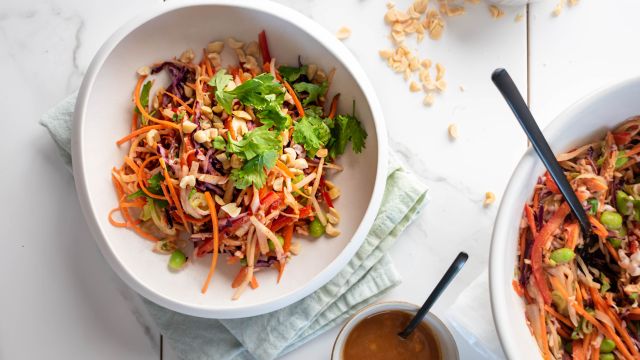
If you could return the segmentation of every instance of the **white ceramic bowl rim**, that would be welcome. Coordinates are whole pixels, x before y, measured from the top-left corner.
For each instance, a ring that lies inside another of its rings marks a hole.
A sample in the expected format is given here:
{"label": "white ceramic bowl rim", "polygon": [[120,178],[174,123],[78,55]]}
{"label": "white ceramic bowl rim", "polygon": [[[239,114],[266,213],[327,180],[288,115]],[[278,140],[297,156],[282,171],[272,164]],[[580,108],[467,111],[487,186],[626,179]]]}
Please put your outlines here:
{"label": "white ceramic bowl rim", "polygon": [[[351,331],[360,321],[369,316],[380,312],[394,310],[404,311],[412,313],[417,312],[420,308],[419,306],[408,302],[400,301],[385,301],[374,303],[364,307],[356,312],[342,327],[339,332],[334,343],[331,356],[331,360],[341,360],[343,348],[347,338]],[[446,360],[457,360],[459,356],[457,345],[453,336],[444,323],[434,314],[429,312],[422,321],[427,323],[432,330],[437,334],[441,349]]]}
{"label": "white ceramic bowl rim", "polygon": [[[520,189],[519,184],[524,176],[532,176],[537,177],[542,174],[523,174],[529,169],[542,165],[533,149],[529,148],[524,154],[515,169],[508,183],[495,221],[490,252],[489,275],[491,302],[493,317],[502,347],[508,358],[517,359],[522,357],[522,339],[518,339],[513,334],[513,326],[526,326],[522,324],[514,324],[515,320],[509,317],[506,310],[509,306],[508,297],[513,290],[511,286],[506,286],[501,280],[504,272],[513,274],[515,269],[505,269],[505,256],[511,256],[515,259],[516,254],[503,254],[507,241],[516,241],[516,238],[509,239],[509,227],[513,225],[512,220],[520,220],[521,213],[514,217],[508,211],[520,191],[527,191],[530,197],[532,189]],[[640,77],[635,77],[597,90],[576,102],[557,116],[542,132],[553,148],[554,141],[561,138],[564,126],[573,119],[575,115],[591,107],[600,99],[611,93],[616,93],[631,85],[640,83]],[[625,119],[612,119],[617,124]],[[594,134],[599,129],[593,129]],[[564,151],[568,149],[559,149]]]}
{"label": "white ceramic bowl rim", "polygon": [[[91,232],[106,260],[114,270],[128,285],[153,302],[178,312],[201,317],[230,318],[251,316],[273,311],[288,305],[308,295],[322,286],[336,275],[348,262],[359,248],[372,225],[381,203],[385,187],[388,162],[386,129],[383,119],[383,114],[372,86],[358,62],[345,46],[330,33],[315,22],[296,11],[280,4],[265,0],[246,0],[239,2],[232,0],[196,0],[174,3],[162,3],[150,8],[143,14],[130,21],[118,29],[101,47],[91,62],[80,89],[74,113],[74,123],[72,141],[73,171],[80,204]],[[350,241],[335,259],[323,270],[297,291],[266,301],[249,305],[238,304],[232,311],[203,305],[187,304],[168,298],[149,288],[118,261],[116,255],[105,241],[97,241],[106,237],[96,217],[85,181],[82,130],[88,99],[95,80],[103,64],[110,54],[125,37],[140,26],[161,15],[183,8],[218,5],[261,12],[289,23],[324,45],[342,64],[358,84],[368,102],[377,137],[377,162],[376,177],[372,194],[362,220]]]}

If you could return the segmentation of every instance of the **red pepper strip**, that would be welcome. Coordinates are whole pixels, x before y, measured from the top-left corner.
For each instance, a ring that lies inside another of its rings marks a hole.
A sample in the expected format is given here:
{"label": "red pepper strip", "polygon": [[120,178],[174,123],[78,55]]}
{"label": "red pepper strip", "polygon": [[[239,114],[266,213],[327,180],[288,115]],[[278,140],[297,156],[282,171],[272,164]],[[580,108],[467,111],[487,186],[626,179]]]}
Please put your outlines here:
{"label": "red pepper strip", "polygon": [[288,225],[294,224],[293,223],[297,220],[294,218],[280,215],[277,219],[272,222],[270,229],[272,232],[276,232]]}
{"label": "red pepper strip", "polygon": [[308,217],[311,216],[312,212],[312,208],[311,204],[310,204],[300,209],[299,215],[299,219],[303,219]]}
{"label": "red pepper strip", "polygon": [[332,208],[334,207],[330,196],[329,196],[328,192],[324,190],[325,186],[325,182],[324,177],[321,177],[319,185],[320,185],[320,188],[322,196],[324,200],[328,207]]}
{"label": "red pepper strip", "polygon": [[628,132],[614,132],[612,134],[614,138],[616,145],[621,146],[626,144],[630,142],[631,138],[631,134]]}
{"label": "red pepper strip", "polygon": [[543,250],[546,244],[551,237],[552,233],[561,226],[570,209],[567,203],[564,201],[554,214],[549,220],[541,229],[535,238],[531,254],[531,262],[532,270],[537,287],[543,297],[545,304],[551,304],[551,294],[545,279],[542,261],[543,257]]}
{"label": "red pepper strip", "polygon": [[331,199],[327,191],[323,190],[321,192],[324,200],[327,205],[329,208],[333,208],[334,207]]}
{"label": "red pepper strip", "polygon": [[268,46],[265,29],[259,33],[259,44],[264,64],[265,63],[269,63],[271,62],[271,58]]}

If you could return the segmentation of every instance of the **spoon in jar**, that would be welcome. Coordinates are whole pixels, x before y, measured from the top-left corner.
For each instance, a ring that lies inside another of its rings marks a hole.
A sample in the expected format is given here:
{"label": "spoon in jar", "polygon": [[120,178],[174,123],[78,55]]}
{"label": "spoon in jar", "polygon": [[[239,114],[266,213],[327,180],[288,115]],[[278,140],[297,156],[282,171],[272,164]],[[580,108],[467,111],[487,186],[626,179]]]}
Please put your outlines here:
{"label": "spoon in jar", "polygon": [[591,248],[598,240],[597,235],[592,232],[592,227],[586,212],[566,177],[564,171],[561,167],[535,120],[523,98],[512,79],[506,70],[502,68],[497,68],[492,75],[492,80],[507,102],[531,143],[533,147],[559,189],[562,195],[567,202],[572,212],[577,219],[579,223],[585,239],[588,239],[581,249],[586,249]]}
{"label": "spoon in jar", "polygon": [[464,252],[460,252],[455,259],[422,306],[406,327],[398,335],[405,339],[410,335],[421,322],[428,312],[453,279],[458,273],[466,262],[469,256]]}

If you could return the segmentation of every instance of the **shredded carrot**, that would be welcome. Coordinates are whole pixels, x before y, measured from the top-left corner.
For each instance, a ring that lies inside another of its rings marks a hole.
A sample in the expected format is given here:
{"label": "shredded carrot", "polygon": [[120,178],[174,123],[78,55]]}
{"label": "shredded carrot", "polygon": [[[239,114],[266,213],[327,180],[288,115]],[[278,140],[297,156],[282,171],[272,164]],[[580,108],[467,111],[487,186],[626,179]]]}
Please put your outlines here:
{"label": "shredded carrot", "polygon": [[218,225],[217,212],[215,204],[209,191],[205,192],[205,197],[209,210],[211,217],[212,222],[213,244],[213,251],[212,260],[208,274],[205,282],[202,289],[203,295],[207,291],[209,284],[214,273],[218,257],[219,248],[218,243],[219,238],[218,229]]}
{"label": "shredded carrot", "polygon": [[592,342],[592,346],[591,359],[589,360],[599,360],[600,352],[600,348],[598,344]]}
{"label": "shredded carrot", "polygon": [[538,211],[539,207],[539,197],[540,191],[538,190],[536,190],[533,197],[532,206],[534,210]]}
{"label": "shredded carrot", "polygon": [[141,104],[140,99],[140,89],[147,75],[140,77],[136,85],[134,92],[134,102],[136,106],[142,115],[149,120],[158,124],[162,124],[176,129],[181,130],[180,126],[172,122],[162,120],[155,118],[148,114],[148,113]]}
{"label": "shredded carrot", "polygon": [[546,360],[550,360],[551,358],[550,349],[549,351],[548,341],[546,341],[547,337],[546,319],[545,314],[543,308],[540,308],[539,315],[539,319],[541,330],[541,337],[544,341],[541,341],[543,345],[543,358]]}
{"label": "shredded carrot", "polygon": [[207,56],[206,51],[207,50],[203,49],[203,59],[205,66],[207,75],[210,77],[214,76],[213,75],[213,72],[211,64]]}
{"label": "shredded carrot", "polygon": [[633,354],[635,358],[640,358],[640,353],[638,351],[626,329],[622,325],[618,317],[605,302],[595,288],[589,287],[590,294],[594,302],[597,307],[599,306],[601,311],[608,315],[612,322],[615,328],[621,336],[623,340]]}
{"label": "shredded carrot", "polygon": [[524,264],[525,252],[526,232],[524,229],[520,232],[519,243],[519,269],[522,269]]}
{"label": "shredded carrot", "polygon": [[571,338],[571,334],[564,328],[565,327],[559,326],[556,330],[561,337],[565,339],[569,339]]}
{"label": "shredded carrot", "polygon": [[182,220],[183,224],[188,225],[179,199],[175,191],[167,170],[164,159],[160,158],[160,164],[163,169],[163,173],[165,178],[165,183],[166,183],[173,202],[176,207],[178,214]]}
{"label": "shredded carrot", "polygon": [[340,92],[333,97],[330,107],[330,110],[328,116],[328,118],[333,119],[335,116],[337,112],[337,107],[338,101],[340,97]]}
{"label": "shredded carrot", "polygon": [[287,226],[286,226],[283,233],[283,237],[284,241],[283,246],[283,250],[286,254],[290,249],[293,235],[294,226],[295,225],[291,224]]}
{"label": "shredded carrot", "polygon": [[625,344],[621,341],[619,337],[608,327],[603,325],[596,319],[587,312],[581,305],[574,301],[571,305],[572,305],[578,314],[594,325],[600,332],[604,334],[616,344],[618,351],[627,359],[633,360],[633,357],[626,348]]}
{"label": "shredded carrot", "polygon": [[163,94],[165,94],[169,96],[185,108],[185,110],[191,114],[195,113],[194,112],[192,108],[190,107],[183,101],[178,97],[171,93],[166,91],[164,91]]}
{"label": "shredded carrot", "polygon": [[150,126],[146,126],[134,131],[122,138],[116,142],[117,145],[121,145],[126,142],[136,137],[153,129],[171,128],[165,125],[148,125]]}
{"label": "shredded carrot", "polygon": [[575,360],[586,360],[586,355],[584,352],[583,345],[583,341],[575,340],[572,343],[572,359]]}
{"label": "shredded carrot", "polygon": [[544,176],[545,178],[545,184],[548,189],[552,192],[557,194],[561,192],[560,191],[557,185],[553,179],[552,178],[549,172],[547,171]]}
{"label": "shredded carrot", "polygon": [[148,196],[152,198],[161,200],[165,200],[167,199],[163,196],[154,194],[149,191],[144,184],[145,180],[143,173],[144,170],[147,164],[151,161],[156,160],[161,158],[158,156],[151,156],[146,159],[141,165],[138,170],[137,174],[138,180],[138,184],[141,190]]}
{"label": "shredded carrot", "polygon": [[251,279],[250,282],[250,286],[252,289],[256,289],[260,286],[259,285],[255,276],[255,274],[254,274]]}
{"label": "shredded carrot", "polygon": [[537,236],[535,238],[531,254],[531,263],[533,276],[536,284],[545,303],[548,304],[551,302],[551,296],[545,278],[542,260],[542,252],[552,235],[563,223],[570,210],[567,203],[563,202],[546,224],[541,229]]}
{"label": "shredded carrot", "polygon": [[613,246],[609,241],[604,241],[604,244],[608,251],[615,261],[618,262],[620,261],[619,255]]}
{"label": "shredded carrot", "polygon": [[247,275],[248,267],[246,266],[242,266],[236,276],[232,282],[231,287],[234,288],[238,288],[242,283],[245,279]]}
{"label": "shredded carrot", "polygon": [[297,109],[300,117],[304,117],[305,115],[304,109],[300,101],[292,88],[288,83],[288,82],[284,81],[283,83],[286,89],[289,93],[292,98]]}
{"label": "shredded carrot", "polygon": [[127,208],[121,206],[124,198],[124,192],[120,184],[112,173],[112,181],[116,190],[119,199],[119,208],[120,212],[128,225],[130,229],[132,229],[140,236],[146,239],[153,241],[158,241],[159,239],[143,230],[137,225],[140,221],[134,221],[129,214]]}
{"label": "shredded carrot", "polygon": [[537,230],[533,211],[529,205],[525,205],[525,212],[527,220],[528,223],[531,231],[534,237],[537,236]]}
{"label": "shredded carrot", "polygon": [[131,132],[135,131],[138,125],[137,113],[134,110],[133,112],[131,124]]}
{"label": "shredded carrot", "polygon": [[230,265],[237,263],[240,261],[240,258],[236,256],[230,256],[229,258],[228,256],[226,263]]}
{"label": "shredded carrot", "polygon": [[277,161],[276,159],[276,165],[286,176],[290,178],[294,178],[295,176],[283,162],[278,159]]}
{"label": "shredded carrot", "polygon": [[162,182],[160,183],[162,191],[165,197],[166,201],[168,201],[169,204],[172,204],[172,200],[167,188],[165,184],[165,183]]}
{"label": "shredded carrot", "polygon": [[572,222],[567,225],[564,226],[567,230],[567,238],[565,243],[565,247],[571,249],[572,251],[575,247],[577,243],[580,231],[579,226],[577,222]]}
{"label": "shredded carrot", "polygon": [[116,207],[109,212],[108,217],[110,223],[115,227],[128,227],[128,223],[126,221],[124,222],[119,222],[113,219],[113,213],[117,211],[121,211],[119,207]]}
{"label": "shredded carrot", "polygon": [[564,299],[568,299],[569,295],[567,291],[560,281],[556,276],[550,276],[549,279],[554,289],[560,293]]}
{"label": "shredded carrot", "polygon": [[589,216],[589,220],[594,228],[594,233],[603,238],[605,238],[608,236],[608,232],[604,226],[595,217],[591,216]]}
{"label": "shredded carrot", "polygon": [[125,156],[124,159],[125,163],[136,173],[138,172],[139,168],[135,163],[129,156]]}
{"label": "shredded carrot", "polygon": [[548,312],[554,317],[558,320],[571,328],[575,327],[574,326],[570,319],[567,318],[556,311],[550,306],[548,305],[544,305],[544,309]]}

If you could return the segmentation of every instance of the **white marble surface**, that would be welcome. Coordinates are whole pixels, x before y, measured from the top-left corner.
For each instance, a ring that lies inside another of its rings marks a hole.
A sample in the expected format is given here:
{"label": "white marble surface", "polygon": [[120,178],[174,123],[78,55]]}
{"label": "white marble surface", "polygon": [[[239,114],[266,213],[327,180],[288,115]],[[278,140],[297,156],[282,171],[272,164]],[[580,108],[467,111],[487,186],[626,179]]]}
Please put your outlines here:
{"label": "white marble surface", "polygon": [[[493,190],[499,199],[513,167],[526,146],[525,138],[488,78],[492,70],[500,65],[507,68],[523,91],[529,90],[533,109],[542,124],[547,124],[564,106],[608,82],[638,74],[637,61],[640,50],[633,46],[638,29],[634,12],[620,8],[640,9],[636,1],[601,2],[585,0],[556,19],[550,16],[556,1],[543,1],[531,6],[529,21],[514,22],[513,17],[524,9],[508,9],[505,18],[492,20],[484,4],[471,6],[467,15],[449,20],[441,42],[426,40],[418,46],[420,53],[446,65],[449,88],[430,109],[421,105],[421,96],[409,93],[407,84],[383,65],[376,51],[388,46],[387,29],[382,19],[386,6],[379,0],[281,0],[333,31],[346,24],[354,33],[345,43],[363,65],[379,94],[388,124],[390,143],[412,169],[431,186],[430,202],[422,217],[406,231],[391,253],[405,281],[385,298],[420,303],[460,249],[470,253],[470,262],[434,310],[441,316],[461,291],[486,267],[491,230],[497,206],[482,207],[484,192]],[[83,73],[99,46],[117,27],[158,0],[92,2],[76,0],[3,0],[0,6],[0,76],[5,86],[0,102],[4,110],[2,118],[6,134],[0,146],[6,162],[2,180],[2,219],[4,255],[0,265],[0,306],[3,316],[0,322],[0,359],[64,358],[71,359],[160,359],[159,333],[145,317],[131,291],[110,271],[90,236],[77,203],[71,175],[65,169],[45,131],[36,123],[42,113],[79,86]],[[285,358],[328,359],[337,329],[331,330]],[[461,136],[454,142],[447,137],[447,125],[456,122]],[[479,358],[459,337],[462,359]],[[177,356],[165,347],[162,358],[173,359]],[[401,0],[398,5],[406,8],[410,0]]]}

